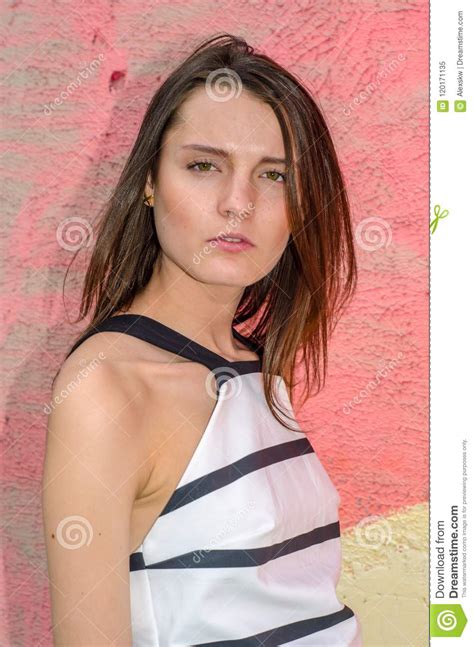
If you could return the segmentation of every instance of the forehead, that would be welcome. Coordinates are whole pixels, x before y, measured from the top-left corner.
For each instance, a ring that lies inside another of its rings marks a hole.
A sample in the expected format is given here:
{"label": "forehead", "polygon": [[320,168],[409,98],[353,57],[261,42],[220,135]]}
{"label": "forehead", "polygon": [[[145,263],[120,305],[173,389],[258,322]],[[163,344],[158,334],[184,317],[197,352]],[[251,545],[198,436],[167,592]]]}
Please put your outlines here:
{"label": "forehead", "polygon": [[272,108],[262,100],[243,88],[239,96],[234,96],[225,101],[219,101],[213,98],[212,92],[207,92],[205,86],[195,89],[179,108],[181,123],[175,127],[170,135],[175,145],[179,145],[199,141],[199,143],[223,147],[236,154],[240,152],[271,155],[284,157],[284,144],[278,120]]}

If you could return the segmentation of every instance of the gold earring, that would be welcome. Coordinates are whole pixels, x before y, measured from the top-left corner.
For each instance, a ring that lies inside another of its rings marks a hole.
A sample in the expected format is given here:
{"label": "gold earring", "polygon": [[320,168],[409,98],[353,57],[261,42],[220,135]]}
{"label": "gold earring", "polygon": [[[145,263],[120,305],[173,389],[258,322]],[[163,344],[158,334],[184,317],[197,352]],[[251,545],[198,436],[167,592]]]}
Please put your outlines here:
{"label": "gold earring", "polygon": [[145,204],[148,206],[152,207],[153,205],[153,194],[148,195],[150,196],[145,196],[145,198],[143,202]]}

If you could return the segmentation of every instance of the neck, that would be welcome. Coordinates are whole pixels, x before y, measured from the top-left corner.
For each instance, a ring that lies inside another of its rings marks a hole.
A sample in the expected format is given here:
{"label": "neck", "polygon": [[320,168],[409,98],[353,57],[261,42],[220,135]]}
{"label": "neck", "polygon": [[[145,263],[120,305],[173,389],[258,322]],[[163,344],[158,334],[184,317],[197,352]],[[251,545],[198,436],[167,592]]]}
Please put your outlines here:
{"label": "neck", "polygon": [[208,284],[198,281],[173,263],[164,261],[159,271],[156,264],[152,277],[144,290],[136,296],[127,312],[134,314],[142,314],[155,319],[175,329],[206,347],[215,348],[220,354],[231,355],[243,347],[234,337],[231,330],[233,318],[244,289],[240,286],[229,286]]}

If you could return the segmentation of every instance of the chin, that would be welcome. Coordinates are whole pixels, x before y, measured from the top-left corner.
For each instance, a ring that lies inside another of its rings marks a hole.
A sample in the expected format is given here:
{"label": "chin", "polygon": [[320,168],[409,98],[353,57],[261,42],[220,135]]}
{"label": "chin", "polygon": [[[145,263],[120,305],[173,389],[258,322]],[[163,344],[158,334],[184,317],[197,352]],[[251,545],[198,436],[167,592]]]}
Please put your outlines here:
{"label": "chin", "polygon": [[206,284],[227,286],[228,287],[243,288],[258,280],[258,277],[250,276],[248,271],[248,266],[239,270],[237,266],[231,267],[224,267],[224,263],[219,263],[212,267],[197,266],[193,273],[196,279]]}

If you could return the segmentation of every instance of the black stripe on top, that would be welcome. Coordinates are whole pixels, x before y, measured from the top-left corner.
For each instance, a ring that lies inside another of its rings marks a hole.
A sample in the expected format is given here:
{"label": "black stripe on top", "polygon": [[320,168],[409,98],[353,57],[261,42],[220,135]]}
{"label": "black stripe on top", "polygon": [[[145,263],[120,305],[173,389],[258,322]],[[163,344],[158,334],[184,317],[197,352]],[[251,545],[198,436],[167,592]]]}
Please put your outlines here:
{"label": "black stripe on top", "polygon": [[190,552],[155,563],[146,565],[142,553],[134,553],[131,557],[136,556],[130,562],[130,570],[157,569],[231,568],[259,566],[285,555],[304,549],[340,536],[340,525],[337,521],[298,535],[272,545],[257,548],[237,549],[201,549]]}
{"label": "black stripe on top", "polygon": [[[94,334],[106,331],[121,332],[138,338],[189,360],[203,364],[213,371],[219,369],[216,378],[219,387],[227,379],[239,375],[256,372],[262,372],[263,350],[253,341],[245,337],[232,327],[232,334],[251,350],[257,354],[260,359],[231,361],[224,358],[218,354],[157,320],[143,315],[125,314],[111,316],[80,337],[74,344],[66,356],[68,356],[84,341]],[[225,367],[229,369],[227,376]]]}
{"label": "black stripe on top", "polygon": [[240,639],[229,640],[206,643],[194,644],[193,647],[275,647],[312,634],[323,630],[340,623],[354,616],[354,612],[346,604],[342,609],[336,612],[284,625],[270,629],[255,635]]}
{"label": "black stripe on top", "polygon": [[272,464],[298,456],[314,452],[313,448],[307,437],[285,442],[256,451],[230,464],[202,476],[182,486],[177,488],[164,508],[160,516],[167,514],[237,480],[243,476]]}

